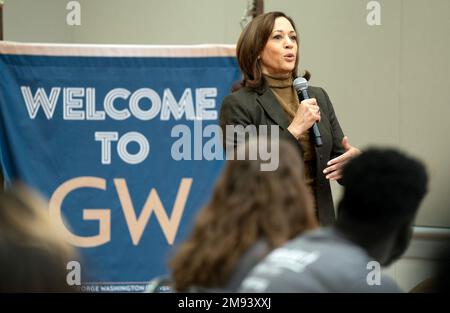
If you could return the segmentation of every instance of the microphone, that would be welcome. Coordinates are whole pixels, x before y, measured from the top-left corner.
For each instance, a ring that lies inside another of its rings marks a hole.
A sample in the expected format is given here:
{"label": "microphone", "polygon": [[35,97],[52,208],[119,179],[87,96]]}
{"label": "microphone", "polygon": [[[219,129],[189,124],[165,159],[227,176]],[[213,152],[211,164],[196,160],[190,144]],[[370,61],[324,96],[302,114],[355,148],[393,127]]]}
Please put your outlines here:
{"label": "microphone", "polygon": [[[300,101],[310,98],[308,92],[308,83],[306,79],[302,77],[297,77],[293,82],[293,86],[297,93],[300,99]],[[318,147],[322,146],[323,144],[320,132],[317,123],[315,122],[311,128],[312,129],[310,129],[314,138],[315,144]]]}

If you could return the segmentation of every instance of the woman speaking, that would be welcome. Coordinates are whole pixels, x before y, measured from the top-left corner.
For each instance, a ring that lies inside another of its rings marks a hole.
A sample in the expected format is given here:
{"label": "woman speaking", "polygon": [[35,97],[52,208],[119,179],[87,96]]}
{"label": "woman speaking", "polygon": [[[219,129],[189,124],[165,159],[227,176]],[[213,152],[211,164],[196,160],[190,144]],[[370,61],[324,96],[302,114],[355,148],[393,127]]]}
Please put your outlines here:
{"label": "woman speaking", "polygon": [[[358,149],[349,145],[348,139],[344,136],[327,93],[322,88],[309,87],[309,98],[300,102],[292,82],[297,76],[299,59],[297,34],[293,20],[281,12],[269,12],[253,19],[242,32],[237,44],[237,58],[243,77],[241,88],[224,98],[221,108],[220,121],[222,129],[225,133],[226,125],[258,126],[265,125],[279,125],[280,137],[296,144],[303,158],[307,185],[314,196],[317,216],[321,225],[328,225],[335,221],[334,207],[329,180],[340,180],[343,166],[350,159],[361,152]],[[316,122],[323,141],[322,146],[315,146],[309,130]],[[308,71],[302,76],[308,80],[310,76]]]}

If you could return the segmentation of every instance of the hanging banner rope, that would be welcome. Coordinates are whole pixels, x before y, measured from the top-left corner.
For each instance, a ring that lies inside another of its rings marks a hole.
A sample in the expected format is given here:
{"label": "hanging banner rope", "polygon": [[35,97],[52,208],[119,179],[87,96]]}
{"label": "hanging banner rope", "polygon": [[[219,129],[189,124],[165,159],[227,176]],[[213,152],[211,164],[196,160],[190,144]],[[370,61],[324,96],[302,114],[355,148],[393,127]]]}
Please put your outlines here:
{"label": "hanging banner rope", "polygon": [[247,2],[247,6],[241,19],[240,24],[240,25],[242,29],[255,17],[261,14],[263,14],[264,10],[264,0],[248,0]]}
{"label": "hanging banner rope", "polygon": [[0,40],[3,40],[3,6],[4,4],[2,0],[0,0]]}

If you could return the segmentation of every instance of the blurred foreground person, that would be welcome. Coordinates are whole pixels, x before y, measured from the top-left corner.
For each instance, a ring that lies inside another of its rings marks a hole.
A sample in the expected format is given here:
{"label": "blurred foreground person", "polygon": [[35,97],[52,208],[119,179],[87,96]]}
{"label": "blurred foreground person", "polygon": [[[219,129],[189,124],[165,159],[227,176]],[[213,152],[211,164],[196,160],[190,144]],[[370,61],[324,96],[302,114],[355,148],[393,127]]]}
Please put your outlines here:
{"label": "blurred foreground person", "polygon": [[430,292],[450,293],[450,244],[447,240],[447,246],[444,251],[441,252],[440,259],[438,266],[436,270],[435,287]]}
{"label": "blurred foreground person", "polygon": [[0,292],[73,292],[77,290],[67,285],[66,277],[69,272],[66,268],[68,262],[76,260],[76,254],[73,248],[65,239],[64,233],[59,226],[53,223],[48,214],[46,202],[38,195],[22,185],[16,185],[6,191],[0,191]]}
{"label": "blurred foreground person", "polygon": [[299,237],[270,253],[261,263],[256,266],[243,282],[240,291],[245,292],[402,292],[394,281],[382,274],[380,266],[388,265],[400,257],[409,244],[412,232],[412,224],[419,206],[427,190],[427,176],[424,164],[397,151],[389,149],[371,149],[349,161],[343,170],[344,193],[339,205],[337,224]]}
{"label": "blurred foreground person", "polygon": [[[232,160],[228,162],[215,187],[212,197],[207,205],[199,212],[191,235],[179,248],[171,262],[172,276],[175,291],[231,291],[236,291],[242,280],[252,267],[272,250],[298,235],[317,226],[312,197],[306,186],[300,157],[296,149],[289,142],[279,141],[279,167],[273,171],[261,171],[261,163],[265,163],[258,156],[256,160]],[[248,156],[250,151],[258,148],[256,141],[251,140],[247,145],[241,145],[238,149],[245,148]]]}

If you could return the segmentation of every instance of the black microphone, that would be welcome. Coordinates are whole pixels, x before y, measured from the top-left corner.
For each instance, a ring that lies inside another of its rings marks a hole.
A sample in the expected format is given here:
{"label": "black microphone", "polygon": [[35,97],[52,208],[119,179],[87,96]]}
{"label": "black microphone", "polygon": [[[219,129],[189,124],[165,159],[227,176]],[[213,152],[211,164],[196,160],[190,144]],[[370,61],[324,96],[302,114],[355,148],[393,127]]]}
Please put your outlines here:
{"label": "black microphone", "polygon": [[[306,99],[310,99],[309,95],[308,94],[308,83],[306,79],[302,77],[297,77],[293,82],[293,86],[297,93],[299,97],[300,101],[302,101]],[[315,144],[318,147],[322,146],[323,144],[320,132],[317,123],[315,122],[311,128],[311,131],[314,138]]]}

